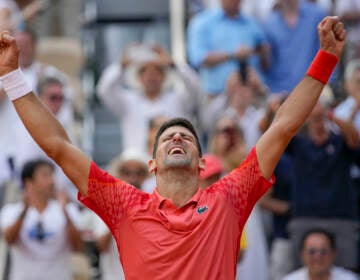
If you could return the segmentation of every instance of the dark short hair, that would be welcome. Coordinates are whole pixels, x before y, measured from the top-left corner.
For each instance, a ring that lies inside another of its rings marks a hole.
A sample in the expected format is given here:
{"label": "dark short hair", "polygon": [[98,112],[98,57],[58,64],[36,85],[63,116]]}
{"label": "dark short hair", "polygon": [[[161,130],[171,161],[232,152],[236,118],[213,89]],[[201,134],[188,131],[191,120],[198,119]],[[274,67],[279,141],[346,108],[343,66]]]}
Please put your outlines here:
{"label": "dark short hair", "polygon": [[24,27],[19,29],[15,34],[19,33],[23,33],[28,34],[31,38],[33,43],[36,44],[38,41],[38,35],[36,31],[32,28],[27,25]]}
{"label": "dark short hair", "polygon": [[37,91],[38,95],[42,95],[43,94],[46,87],[53,84],[59,85],[63,87],[64,87],[64,83],[61,80],[61,79],[51,76],[42,76],[38,82],[37,87]]}
{"label": "dark short hair", "polygon": [[31,179],[32,179],[37,169],[43,166],[47,166],[50,167],[54,172],[55,166],[50,161],[42,158],[38,158],[38,159],[31,160],[26,162],[23,167],[22,169],[21,176],[22,183],[24,184],[26,180]]}
{"label": "dark short hair", "polygon": [[181,126],[189,130],[194,136],[195,137],[198,151],[200,157],[202,157],[202,151],[199,139],[194,127],[191,123],[191,122],[184,118],[174,118],[169,120],[162,124],[162,125],[157,132],[155,139],[154,147],[153,152],[153,157],[154,159],[156,155],[156,151],[158,147],[158,142],[160,137],[166,129],[167,129],[174,126]]}
{"label": "dark short hair", "polygon": [[325,229],[321,228],[314,228],[305,232],[302,237],[301,242],[301,249],[303,249],[305,244],[306,239],[311,235],[314,234],[321,234],[325,236],[328,240],[331,248],[334,250],[336,250],[336,240],[335,235],[331,232]]}

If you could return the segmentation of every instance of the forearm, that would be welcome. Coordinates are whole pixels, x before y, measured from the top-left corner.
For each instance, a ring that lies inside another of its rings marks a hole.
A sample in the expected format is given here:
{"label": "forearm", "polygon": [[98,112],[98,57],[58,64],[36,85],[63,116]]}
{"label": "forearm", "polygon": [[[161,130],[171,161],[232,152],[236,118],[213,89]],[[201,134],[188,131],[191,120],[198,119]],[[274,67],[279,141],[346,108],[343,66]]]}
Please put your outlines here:
{"label": "forearm", "polygon": [[16,99],[13,103],[17,112],[23,123],[37,144],[43,149],[46,154],[56,162],[59,162],[61,157],[63,144],[66,142],[71,143],[65,131],[59,122],[32,92],[20,98]]}
{"label": "forearm", "polygon": [[16,242],[18,240],[20,231],[23,223],[23,220],[26,214],[27,210],[27,208],[25,208],[21,213],[15,223],[4,230],[3,234],[4,238],[8,244],[12,244]]}
{"label": "forearm", "polygon": [[284,139],[287,143],[297,133],[316,104],[324,86],[323,83],[309,76],[305,76],[301,82],[297,86],[284,102],[275,115],[274,119],[271,126],[275,125],[280,127],[284,135]]}
{"label": "forearm", "polygon": [[358,148],[360,143],[360,139],[359,134],[357,130],[351,122],[340,119],[336,117],[333,117],[332,120],[335,124],[339,127],[342,134],[344,136],[349,147],[354,148]]}
{"label": "forearm", "polygon": [[234,58],[235,57],[231,54],[224,52],[210,52],[205,58],[203,62],[203,65],[210,67],[229,60]]}
{"label": "forearm", "polygon": [[64,213],[66,220],[66,229],[68,238],[72,249],[76,251],[81,251],[83,248],[83,242],[81,237],[81,233],[75,226],[68,215],[66,209],[64,209]]}
{"label": "forearm", "polygon": [[264,197],[259,200],[259,205],[263,208],[270,211],[275,214],[278,215],[283,215],[287,214],[290,208],[290,206],[289,202],[273,198],[266,198]]}
{"label": "forearm", "polygon": [[97,239],[96,243],[97,249],[101,252],[106,251],[109,247],[110,243],[112,239],[112,236],[110,232],[108,232]]}

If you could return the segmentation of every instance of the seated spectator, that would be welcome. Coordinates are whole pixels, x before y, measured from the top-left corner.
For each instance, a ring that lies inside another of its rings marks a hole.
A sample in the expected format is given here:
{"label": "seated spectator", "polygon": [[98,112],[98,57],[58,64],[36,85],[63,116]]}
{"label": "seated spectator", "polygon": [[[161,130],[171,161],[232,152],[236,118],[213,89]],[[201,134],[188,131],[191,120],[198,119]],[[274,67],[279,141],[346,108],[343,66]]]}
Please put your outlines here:
{"label": "seated spectator", "polygon": [[335,236],[331,233],[323,229],[315,229],[315,228],[308,231],[303,235],[301,243],[301,258],[304,266],[301,268],[289,274],[282,279],[285,280],[356,280],[360,278],[350,271],[334,265],[334,261],[336,253],[336,245]]}

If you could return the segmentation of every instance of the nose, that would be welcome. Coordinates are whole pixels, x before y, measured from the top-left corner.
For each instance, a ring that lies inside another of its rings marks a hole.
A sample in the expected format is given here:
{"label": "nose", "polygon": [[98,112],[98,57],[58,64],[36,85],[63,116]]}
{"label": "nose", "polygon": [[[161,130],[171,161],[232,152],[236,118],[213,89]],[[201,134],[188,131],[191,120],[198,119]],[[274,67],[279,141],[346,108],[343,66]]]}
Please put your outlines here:
{"label": "nose", "polygon": [[175,135],[174,133],[173,140],[173,141],[178,142],[182,141],[182,137],[180,133],[176,133]]}

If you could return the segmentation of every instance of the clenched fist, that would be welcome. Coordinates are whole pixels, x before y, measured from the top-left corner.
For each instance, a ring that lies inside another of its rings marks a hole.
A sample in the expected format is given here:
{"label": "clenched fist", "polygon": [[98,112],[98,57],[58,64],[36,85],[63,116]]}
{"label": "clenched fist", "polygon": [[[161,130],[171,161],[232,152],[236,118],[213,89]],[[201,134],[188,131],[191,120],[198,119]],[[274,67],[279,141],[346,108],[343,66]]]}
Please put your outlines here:
{"label": "clenched fist", "polygon": [[2,76],[18,68],[18,63],[19,51],[14,37],[10,35],[11,34],[7,31],[3,31],[0,35],[0,76]]}

